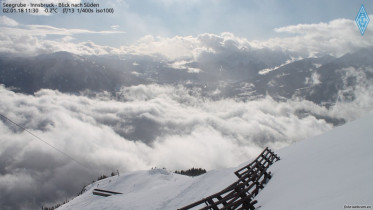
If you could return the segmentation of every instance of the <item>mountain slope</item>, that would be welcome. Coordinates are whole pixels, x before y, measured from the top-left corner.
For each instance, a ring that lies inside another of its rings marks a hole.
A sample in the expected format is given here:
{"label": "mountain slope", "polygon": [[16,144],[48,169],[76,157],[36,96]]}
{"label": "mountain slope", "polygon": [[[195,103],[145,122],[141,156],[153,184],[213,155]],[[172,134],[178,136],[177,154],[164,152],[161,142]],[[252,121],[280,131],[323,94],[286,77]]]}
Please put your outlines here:
{"label": "mountain slope", "polygon": [[373,145],[373,132],[372,128],[373,122],[373,116],[370,116],[334,129],[320,136],[303,141],[290,146],[279,151],[281,157],[281,161],[279,161],[270,168],[274,176],[257,198],[262,207],[261,210],[280,209],[343,209],[344,205],[373,205],[373,183],[371,179],[373,176],[373,155],[372,151]]}
{"label": "mountain slope", "polygon": [[57,52],[52,54],[40,55],[33,57],[16,57],[14,58],[0,57],[0,83],[4,84],[9,87],[13,87],[21,92],[32,94],[41,89],[54,89],[63,92],[69,92],[76,93],[83,90],[104,91],[113,91],[117,90],[124,84],[128,85],[139,84],[141,80],[132,75],[115,69],[107,68],[104,64],[98,63],[93,59],[86,57],[73,54],[66,52]]}
{"label": "mountain slope", "polygon": [[[352,101],[355,93],[352,91],[344,91],[355,89],[363,83],[371,85],[373,76],[373,62],[366,57],[373,56],[373,49],[370,48],[347,54],[339,58],[335,58],[330,56],[326,56],[318,58],[308,58],[292,62],[272,70],[255,78],[255,80],[249,79],[245,79],[234,85],[237,95],[241,95],[246,92],[256,95],[264,95],[268,94],[275,98],[286,99],[294,97],[304,98],[317,104],[324,104],[333,105],[343,93],[343,97]],[[249,90],[245,91],[244,86],[250,86]]]}
{"label": "mountain slope", "polygon": [[[147,171],[142,171],[127,173],[122,175],[104,179],[86,187],[87,191],[85,193],[59,208],[60,209],[149,209],[176,209],[180,207],[185,206],[192,202],[219,191],[233,182],[237,179],[234,174],[235,168],[229,168],[231,169],[216,170],[194,178],[172,173],[162,169],[154,169]],[[118,195],[107,197],[102,197],[91,194],[95,188],[103,189],[123,193],[122,195]]]}
{"label": "mountain slope", "polygon": [[[373,54],[373,48],[369,48],[347,54],[338,58],[327,56],[316,58],[307,58],[295,61],[281,53],[274,53],[268,58],[263,54],[252,54],[248,53],[240,55],[234,53],[222,54],[205,54],[194,61],[169,61],[159,57],[128,55],[118,56],[80,56],[65,52],[60,52],[32,57],[23,57],[11,58],[0,55],[0,83],[8,87],[12,87],[19,91],[31,94],[41,89],[54,89],[64,92],[76,93],[84,90],[116,92],[123,86],[153,83],[172,85],[184,85],[189,88],[195,88],[200,89],[203,96],[215,98],[241,98],[246,101],[269,95],[275,99],[304,98],[317,104],[332,105],[341,97],[351,102],[354,98],[356,89],[363,85],[372,85],[373,73],[373,63],[370,58]],[[272,70],[266,73],[259,73],[268,68]]]}
{"label": "mountain slope", "polygon": [[[298,209],[343,209],[344,205],[373,205],[373,183],[370,179],[373,175],[373,155],[372,150],[373,146],[371,125],[373,124],[373,115],[337,128],[320,136],[305,140],[277,151],[281,159],[269,168],[274,176],[256,198],[259,202],[256,206],[262,210],[271,209],[285,210]],[[214,193],[224,188],[237,179],[233,173],[238,167],[225,169],[214,170],[198,177],[193,178],[171,173],[161,169],[155,169],[147,171],[132,172],[100,181],[88,186],[85,193],[59,208],[64,210],[69,209],[176,209]],[[100,197],[92,194],[94,187],[124,193],[108,197]]]}

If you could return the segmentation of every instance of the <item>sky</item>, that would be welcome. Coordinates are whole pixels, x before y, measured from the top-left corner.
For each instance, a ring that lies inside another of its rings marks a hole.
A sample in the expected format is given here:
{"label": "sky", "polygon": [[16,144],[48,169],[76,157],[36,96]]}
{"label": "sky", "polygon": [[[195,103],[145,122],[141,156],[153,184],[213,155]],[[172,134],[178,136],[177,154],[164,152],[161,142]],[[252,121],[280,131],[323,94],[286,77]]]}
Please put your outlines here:
{"label": "sky", "polygon": [[[85,2],[95,2],[100,4],[100,8],[114,8],[114,14],[58,14],[48,15],[40,13],[36,15],[22,14],[0,14],[4,17],[12,19],[17,24],[16,28],[24,28],[31,25],[44,25],[43,39],[52,40],[64,38],[74,42],[80,42],[90,40],[96,44],[117,47],[134,43],[147,35],[156,37],[195,36],[203,33],[220,34],[224,32],[230,32],[236,36],[245,38],[249,40],[263,40],[286,35],[274,29],[299,24],[315,24],[341,18],[354,20],[362,3],[368,12],[373,11],[373,3],[369,1],[334,0],[328,1],[299,1],[293,0],[289,1],[261,0],[239,0],[235,1],[221,0],[191,0],[187,1],[175,0],[117,0],[99,1],[81,1]],[[69,2],[78,3],[82,0],[44,0],[36,2]],[[70,30],[70,34],[56,33],[52,29]],[[2,0],[11,3],[20,1],[8,0]],[[34,0],[25,0],[22,2],[35,2]],[[33,29],[40,31],[40,27]],[[77,31],[71,32],[72,28]]]}

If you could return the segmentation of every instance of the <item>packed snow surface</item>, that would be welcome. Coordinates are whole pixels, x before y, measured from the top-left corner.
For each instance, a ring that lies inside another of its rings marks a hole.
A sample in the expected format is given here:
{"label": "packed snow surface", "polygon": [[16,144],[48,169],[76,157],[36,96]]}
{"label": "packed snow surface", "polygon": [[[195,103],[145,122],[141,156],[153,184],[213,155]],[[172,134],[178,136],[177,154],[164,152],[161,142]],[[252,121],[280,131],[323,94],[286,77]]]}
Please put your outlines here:
{"label": "packed snow surface", "polygon": [[258,206],[262,206],[259,210],[271,210],[276,209],[280,210],[305,209],[342,209],[355,206],[373,206],[373,115],[334,129],[324,134],[289,146],[278,151],[281,160],[271,166],[269,170],[273,172],[273,177],[256,198],[259,202]]}
{"label": "packed snow surface", "polygon": [[[258,202],[257,206],[260,210],[264,210],[335,209],[346,209],[356,207],[373,207],[373,116],[369,116],[334,129],[322,135],[293,144],[276,152],[282,158],[268,169],[274,174],[272,178],[256,198]],[[249,161],[237,167],[210,171],[203,175],[194,178],[172,173],[162,169],[155,169],[147,171],[141,171],[128,173],[102,180],[88,186],[85,193],[59,208],[63,210],[68,209],[127,209],[177,209],[208,196],[221,190],[237,180],[233,172],[252,161]],[[96,196],[91,193],[96,188],[124,193],[107,197]]]}

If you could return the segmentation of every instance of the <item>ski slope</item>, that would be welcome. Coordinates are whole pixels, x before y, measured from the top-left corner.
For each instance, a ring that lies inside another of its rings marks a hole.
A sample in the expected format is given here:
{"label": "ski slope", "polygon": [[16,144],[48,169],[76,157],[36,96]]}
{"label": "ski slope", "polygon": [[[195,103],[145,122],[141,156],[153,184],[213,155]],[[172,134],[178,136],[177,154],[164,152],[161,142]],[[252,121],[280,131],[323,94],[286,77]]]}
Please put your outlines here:
{"label": "ski slope", "polygon": [[286,210],[299,209],[344,209],[344,206],[373,206],[373,116],[367,117],[336,128],[322,135],[303,141],[297,143],[277,151],[282,159],[273,165],[268,169],[273,172],[273,177],[256,198],[259,202],[258,206],[262,206],[259,210],[288,209]]}
{"label": "ski slope", "polygon": [[[356,207],[369,207],[373,206],[373,155],[373,116],[369,116],[334,129],[322,135],[293,144],[276,152],[282,158],[268,169],[274,174],[272,178],[256,198],[258,210],[266,210],[333,209],[346,209]],[[128,173],[102,180],[88,186],[86,192],[59,208],[60,210],[77,209],[177,209],[221,190],[238,179],[233,172],[251,161],[250,160],[236,167],[210,171],[203,175],[194,178],[172,173],[162,169],[155,169],[147,171],[141,171]],[[91,193],[96,188],[124,193],[107,197],[96,196]]]}

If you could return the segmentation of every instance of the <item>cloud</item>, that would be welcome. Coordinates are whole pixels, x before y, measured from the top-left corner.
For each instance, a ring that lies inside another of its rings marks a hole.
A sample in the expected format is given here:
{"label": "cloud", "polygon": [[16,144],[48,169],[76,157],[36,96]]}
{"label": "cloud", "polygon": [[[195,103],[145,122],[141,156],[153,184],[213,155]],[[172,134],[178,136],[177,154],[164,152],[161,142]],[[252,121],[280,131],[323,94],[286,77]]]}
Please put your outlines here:
{"label": "cloud", "polygon": [[198,56],[198,50],[204,50],[202,45],[200,47],[200,42],[194,37],[190,36],[184,37],[178,36],[170,38],[155,37],[150,35],[147,35],[135,43],[131,45],[127,46],[121,46],[120,48],[122,53],[127,53],[141,55],[160,55],[172,60],[172,59],[185,58],[192,58]]}
{"label": "cloud", "polygon": [[373,46],[373,31],[369,26],[365,35],[362,37],[354,21],[355,20],[343,19],[336,19],[326,23],[323,22],[315,24],[304,24],[292,25],[274,29],[276,32],[284,34],[278,37],[262,41],[250,41],[244,38],[238,37],[231,33],[211,34],[206,33],[195,36],[178,36],[170,38],[146,36],[130,46],[121,46],[121,51],[125,53],[148,54],[159,54],[171,59],[175,59],[185,57],[191,57],[196,58],[204,52],[209,52],[213,53],[230,50],[234,48],[238,50],[251,52],[263,49],[270,51],[282,51],[288,53],[292,58],[320,56],[324,55],[341,56],[347,53],[356,51],[359,49]]}
{"label": "cloud", "polygon": [[[0,29],[2,33],[0,36],[0,52],[24,55],[34,55],[50,53],[61,51],[66,51],[77,54],[84,55],[118,54],[119,49],[111,47],[99,45],[91,41],[87,41],[74,43],[74,35],[81,34],[94,34],[99,35],[122,34],[126,32],[116,30],[104,31],[97,31],[82,29],[75,29],[61,28],[45,25],[21,25],[9,18],[2,16],[0,22],[3,26],[0,25]],[[48,39],[45,37],[49,35],[56,35],[63,38]],[[16,27],[9,27],[10,24]]]}
{"label": "cloud", "polygon": [[0,16],[0,25],[11,26],[18,26],[18,22],[17,22],[14,20],[8,17],[4,16]]}
{"label": "cloud", "polygon": [[344,92],[340,93],[340,100],[333,108],[328,109],[308,101],[294,100],[279,102],[269,97],[254,101],[237,101],[233,99],[223,99],[213,100],[201,97],[200,89],[189,89],[182,86],[162,85],[141,85],[123,88],[116,98],[104,93],[93,97],[66,94],[51,90],[42,90],[32,95],[16,93],[0,86],[1,103],[0,112],[52,145],[67,153],[83,165],[78,164],[3,119],[0,120],[0,187],[1,192],[0,205],[5,208],[38,208],[76,194],[83,186],[99,176],[117,169],[121,172],[146,169],[156,166],[165,167],[171,170],[198,167],[209,169],[236,165],[256,155],[266,146],[276,149],[297,141],[325,132],[333,127],[323,118],[340,118],[352,120],[372,112],[372,82],[367,80],[365,71],[348,68],[340,70],[345,72],[346,83],[354,77],[360,86],[348,91],[355,93],[354,101],[343,100]]}
{"label": "cloud", "polygon": [[[147,35],[132,44],[114,47],[106,47],[112,49],[106,53],[145,55],[149,56],[161,56],[170,61],[184,60],[187,61],[196,61],[201,55],[232,52],[234,50],[243,54],[247,53],[251,54],[256,53],[268,54],[268,52],[282,52],[288,55],[285,60],[281,59],[273,64],[262,69],[269,69],[278,66],[293,58],[319,56],[326,55],[341,56],[349,52],[353,52],[359,49],[373,46],[372,30],[369,26],[364,36],[361,36],[354,21],[347,19],[336,19],[326,23],[292,25],[274,29],[277,32],[283,34],[281,37],[277,37],[262,41],[250,40],[236,36],[232,33],[210,34],[206,33],[193,36],[182,36],[166,37]],[[4,48],[16,53],[25,53],[25,51],[17,51],[16,49],[24,49],[18,41],[19,39],[14,37],[28,36],[27,40],[33,40],[37,42],[42,46],[57,45],[57,50],[70,51],[72,49],[79,49],[82,43],[77,43],[71,42],[67,45],[58,45],[56,39],[52,40],[45,35],[73,36],[77,34],[99,34],[103,35],[125,33],[122,31],[118,31],[118,25],[111,26],[113,30],[105,31],[95,31],[83,29],[73,29],[61,28],[45,25],[14,25],[13,21],[14,27],[5,26],[1,27],[3,39],[9,42],[0,43],[0,48]],[[99,48],[97,51],[102,54],[105,47],[94,44]],[[81,54],[87,54],[87,50],[79,53],[79,50],[73,50],[73,53]],[[2,22],[12,22],[2,17]],[[276,57],[271,57],[268,61],[274,60]],[[96,50],[90,50],[90,53],[95,53]],[[15,50],[9,47],[14,45]],[[38,50],[33,50],[35,54]]]}
{"label": "cloud", "polygon": [[[340,72],[345,75],[343,76],[344,87],[339,91],[337,103],[332,107],[331,114],[335,116],[340,116],[349,121],[353,120],[357,118],[357,116],[362,117],[367,114],[371,113],[371,107],[373,107],[373,82],[372,78],[367,75],[373,74],[373,69],[370,67],[365,67],[357,69],[352,67],[340,69]],[[351,86],[351,83],[356,84]]]}
{"label": "cloud", "polygon": [[[361,35],[354,21],[355,20],[343,19],[336,19],[327,23],[309,24],[301,24],[288,26],[274,29],[277,33],[285,33],[294,36],[287,36],[279,38],[273,38],[266,41],[255,41],[249,42],[254,46],[272,48],[279,48],[283,50],[287,50],[303,57],[308,57],[318,55],[323,55],[327,54],[335,56],[341,56],[349,52],[355,51],[361,48],[369,47],[373,46],[373,29],[368,27],[367,32],[363,37]],[[373,19],[373,16],[369,17]]]}
{"label": "cloud", "polygon": [[[126,46],[120,46],[119,54],[129,54],[141,56],[152,56],[160,60],[160,62],[167,62],[169,66],[175,69],[185,70],[190,73],[197,73],[210,71],[215,72],[220,69],[222,71],[221,76],[227,71],[226,77],[243,77],[236,75],[246,71],[255,72],[263,69],[278,66],[290,59],[285,53],[280,50],[274,50],[267,48],[253,48],[247,39],[238,37],[231,33],[226,32],[218,35],[205,33],[195,36],[188,36],[184,37],[178,36],[167,38],[162,37],[146,36],[134,44]],[[207,80],[214,80],[214,77]],[[213,76],[219,76],[215,74]]]}
{"label": "cloud", "polygon": [[121,27],[118,25],[113,25],[109,27],[113,30],[117,30]]}
{"label": "cloud", "polygon": [[[95,31],[83,29],[73,29],[61,28],[45,25],[17,25],[17,27],[8,27],[9,25],[4,26],[0,26],[2,33],[0,36],[0,52],[24,55],[35,55],[55,52],[60,51],[66,51],[77,54],[86,55],[118,54],[118,49],[107,46],[98,45],[91,41],[80,42],[76,43],[73,42],[74,38],[73,36],[79,34],[98,34],[102,35],[117,34],[121,34],[126,32],[116,30],[106,31]],[[61,38],[57,38],[52,40],[44,38],[49,35],[64,36]],[[8,18],[2,18],[3,22],[5,21],[9,22]]]}
{"label": "cloud", "polygon": [[73,29],[59,28],[51,26],[45,25],[28,25],[24,27],[13,28],[5,27],[1,27],[4,33],[10,36],[13,35],[22,35],[39,36],[43,37],[47,35],[59,35],[64,36],[78,34],[113,34],[124,33],[126,32],[118,31],[94,31],[83,29]]}
{"label": "cloud", "polygon": [[66,51],[77,54],[82,55],[94,55],[113,54],[117,54],[118,50],[115,48],[107,46],[98,45],[91,41],[80,42],[78,43],[71,42],[74,38],[71,36],[65,36],[60,39],[52,40],[44,40],[36,36],[29,35],[25,34],[9,35],[5,33],[0,35],[0,52],[13,54],[24,55],[28,56],[33,55],[46,54],[61,51]]}

